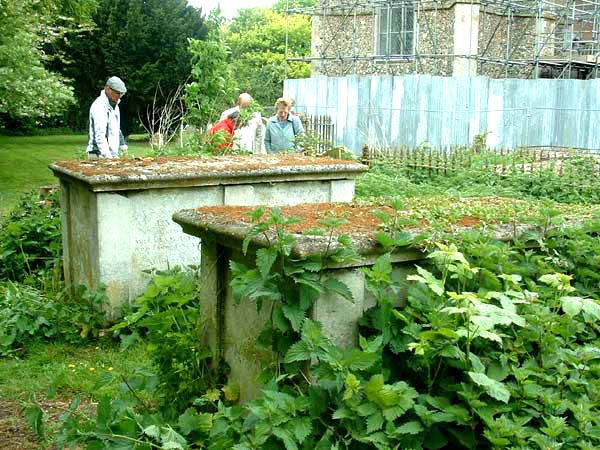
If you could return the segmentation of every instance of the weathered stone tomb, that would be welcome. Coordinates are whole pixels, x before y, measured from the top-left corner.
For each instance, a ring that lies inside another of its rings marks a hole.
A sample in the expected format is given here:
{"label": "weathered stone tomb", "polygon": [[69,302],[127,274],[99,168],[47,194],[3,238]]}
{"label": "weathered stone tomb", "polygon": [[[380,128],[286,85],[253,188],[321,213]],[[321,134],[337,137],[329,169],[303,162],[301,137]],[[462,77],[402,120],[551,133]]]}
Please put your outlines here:
{"label": "weathered stone tomb", "polygon": [[[273,359],[274,355],[257,344],[256,340],[270,319],[270,303],[265,301],[259,312],[254,301],[247,300],[235,301],[231,286],[232,276],[229,269],[231,261],[240,262],[250,267],[254,265],[256,249],[268,247],[274,236],[268,240],[262,235],[251,239],[248,252],[245,256],[242,251],[242,244],[253,224],[247,214],[254,208],[231,207],[209,207],[180,211],[172,217],[186,233],[202,238],[200,288],[202,317],[206,344],[210,347],[217,362],[225,362],[230,370],[230,381],[240,385],[240,401],[246,401],[256,397],[262,388],[257,380],[261,372]],[[349,261],[326,266],[322,272],[323,277],[332,277],[344,283],[352,293],[354,301],[350,302],[337,294],[329,292],[321,295],[312,308],[311,318],[323,324],[323,333],[336,344],[347,347],[356,345],[358,338],[358,321],[367,309],[375,306],[375,299],[367,289],[365,275],[361,268],[372,266],[380,254],[384,251],[373,236],[381,221],[370,212],[378,208],[371,206],[325,204],[306,204],[283,208],[283,216],[297,216],[305,220],[290,230],[296,238],[291,257],[301,259],[335,249],[340,244],[326,236],[303,235],[301,230],[311,228],[333,211],[344,212],[350,221],[349,226],[336,231],[348,234],[359,257]],[[392,255],[395,275],[402,278],[414,271],[415,262],[425,257],[420,251],[408,248]]]}
{"label": "weathered stone tomb", "polygon": [[305,202],[349,202],[354,196],[354,179],[367,169],[357,162],[293,155],[227,155],[208,158],[188,157],[118,159],[58,162],[48,166],[60,180],[61,194],[65,280],[71,286],[83,284],[93,289],[105,284],[113,313],[123,303],[134,299],[144,291],[149,279],[147,271],[198,263],[199,238],[185,234],[171,219],[173,212],[192,207],[220,205],[292,205]]}

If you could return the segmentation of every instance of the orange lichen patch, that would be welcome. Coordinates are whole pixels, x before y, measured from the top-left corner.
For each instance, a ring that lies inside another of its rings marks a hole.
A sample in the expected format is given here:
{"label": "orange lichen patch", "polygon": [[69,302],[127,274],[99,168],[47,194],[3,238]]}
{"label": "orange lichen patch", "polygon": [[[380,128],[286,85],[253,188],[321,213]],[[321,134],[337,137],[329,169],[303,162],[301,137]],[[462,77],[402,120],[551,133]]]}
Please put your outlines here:
{"label": "orange lichen patch", "polygon": [[481,219],[471,216],[465,216],[455,222],[455,224],[461,227],[474,227],[480,224],[481,223]]}
{"label": "orange lichen patch", "polygon": [[[284,217],[298,217],[303,221],[289,226],[285,229],[292,233],[302,233],[308,229],[317,227],[322,229],[326,228],[319,221],[334,217],[345,219],[348,223],[335,228],[336,233],[371,233],[379,228],[382,221],[372,211],[381,211],[393,216],[393,209],[387,206],[367,206],[348,203],[322,203],[320,204],[302,204],[280,208]],[[249,213],[257,207],[232,206],[212,206],[195,209],[202,214],[209,214],[226,218],[229,223],[242,222],[251,223]],[[272,208],[263,208],[267,218]]]}
{"label": "orange lichen patch", "polygon": [[174,175],[178,174],[250,171],[257,171],[281,167],[300,166],[351,166],[358,167],[357,162],[323,157],[310,157],[297,154],[278,154],[276,155],[223,155],[208,157],[196,157],[192,156],[141,158],[105,159],[75,161],[73,160],[56,162],[56,166],[87,176],[104,175],[127,176],[132,175],[165,174]]}

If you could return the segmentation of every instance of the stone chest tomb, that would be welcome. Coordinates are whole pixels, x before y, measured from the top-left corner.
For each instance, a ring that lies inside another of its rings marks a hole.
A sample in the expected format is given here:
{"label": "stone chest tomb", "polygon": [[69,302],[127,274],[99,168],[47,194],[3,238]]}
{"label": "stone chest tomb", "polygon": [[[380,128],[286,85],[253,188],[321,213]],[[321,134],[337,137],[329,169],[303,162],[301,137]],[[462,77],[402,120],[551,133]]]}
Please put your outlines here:
{"label": "stone chest tomb", "polygon": [[[180,224],[185,232],[202,239],[201,257],[200,292],[201,315],[205,344],[209,346],[218,364],[226,363],[230,370],[229,380],[240,385],[240,400],[245,401],[257,397],[261,388],[258,378],[262,369],[274,362],[274,354],[257,343],[260,334],[271,319],[271,301],[265,300],[258,311],[256,301],[233,298],[231,262],[241,263],[253,268],[257,249],[270,247],[277,238],[275,234],[262,234],[251,238],[246,255],[242,250],[243,241],[253,227],[248,214],[254,208],[226,207],[207,207],[181,211],[173,215],[173,219]],[[321,293],[309,312],[309,317],[322,324],[324,333],[336,346],[353,347],[358,341],[358,321],[367,309],[375,305],[375,298],[366,288],[367,282],[362,268],[372,266],[384,250],[373,236],[378,229],[380,220],[370,211],[383,208],[350,204],[323,203],[298,205],[282,208],[284,217],[299,216],[303,221],[286,230],[296,237],[290,257],[299,260],[336,250],[340,245],[335,238],[330,241],[329,236],[302,235],[302,231],[318,225],[318,221],[335,212],[346,214],[350,224],[334,231],[348,235],[357,254],[355,258],[325,265],[321,270],[321,280],[325,285],[330,278],[342,283],[351,291],[353,302],[330,290]],[[407,248],[391,254],[395,275],[401,279],[414,271],[415,262],[425,257],[419,250]],[[397,301],[402,302],[404,294],[400,293]]]}
{"label": "stone chest tomb", "polygon": [[191,157],[145,158],[56,162],[49,167],[60,180],[62,213],[65,279],[69,286],[84,284],[92,289],[105,284],[113,313],[119,305],[136,298],[143,292],[149,279],[145,271],[198,263],[198,238],[183,233],[170,217],[176,211],[191,207],[225,205],[290,205],[306,202],[350,202],[354,193],[354,179],[367,169],[357,162],[291,155],[238,155],[206,158]]}

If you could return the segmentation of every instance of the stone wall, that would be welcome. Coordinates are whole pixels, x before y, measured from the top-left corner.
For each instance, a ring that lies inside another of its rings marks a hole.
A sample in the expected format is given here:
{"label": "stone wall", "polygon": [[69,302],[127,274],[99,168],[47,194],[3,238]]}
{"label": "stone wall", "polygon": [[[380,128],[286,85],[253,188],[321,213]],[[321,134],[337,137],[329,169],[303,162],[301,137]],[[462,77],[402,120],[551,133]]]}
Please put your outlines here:
{"label": "stone wall", "polygon": [[518,60],[524,62],[534,60],[536,53],[536,16],[507,15],[494,10],[482,8],[480,14],[478,45],[478,55],[483,58],[489,58],[490,61],[479,60],[477,74],[497,78],[527,78],[536,77],[532,65],[507,65],[500,63],[505,60]]}
{"label": "stone wall", "polygon": [[[434,3],[425,1],[418,4],[416,13],[415,40],[415,55],[400,59],[375,59],[377,32],[377,6],[358,6],[345,0],[323,0],[313,16],[312,41],[312,56],[319,59],[312,61],[312,76],[378,75],[427,74],[441,76],[464,75],[484,75],[495,78],[511,77],[528,78],[535,76],[532,64],[526,64],[533,60],[540,46],[542,33],[548,33],[553,26],[554,19],[545,18],[538,20],[532,8],[531,13],[507,14],[507,10],[474,2],[469,4],[473,8],[473,39],[477,39],[468,55],[474,63],[471,70],[466,73],[456,68],[455,60],[467,60],[453,56],[464,45],[456,45],[455,39],[464,39],[465,23],[456,23],[457,8],[464,3],[452,1]],[[505,65],[506,59],[519,61],[524,64]],[[546,48],[545,56],[551,56]]]}
{"label": "stone wall", "polygon": [[[312,63],[312,75],[342,76],[351,74],[372,75],[390,74],[394,75],[413,74],[452,75],[452,58],[410,57],[403,60],[377,59],[372,58],[376,53],[376,26],[377,20],[375,8],[349,9],[345,12],[338,10],[324,14],[314,14],[312,20],[312,56],[324,58]],[[452,53],[453,44],[454,8],[441,8],[420,9],[416,25],[416,53],[423,55],[446,55]]]}

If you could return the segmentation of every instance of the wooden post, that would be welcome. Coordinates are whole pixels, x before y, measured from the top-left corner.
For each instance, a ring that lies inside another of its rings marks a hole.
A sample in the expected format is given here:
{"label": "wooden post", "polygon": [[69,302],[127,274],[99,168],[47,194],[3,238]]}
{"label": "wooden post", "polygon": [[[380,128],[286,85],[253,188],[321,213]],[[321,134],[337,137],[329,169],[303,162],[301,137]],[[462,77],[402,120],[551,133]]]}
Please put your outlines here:
{"label": "wooden post", "polygon": [[370,164],[370,154],[369,147],[366,145],[365,144],[362,148],[362,153],[361,162],[369,166]]}

